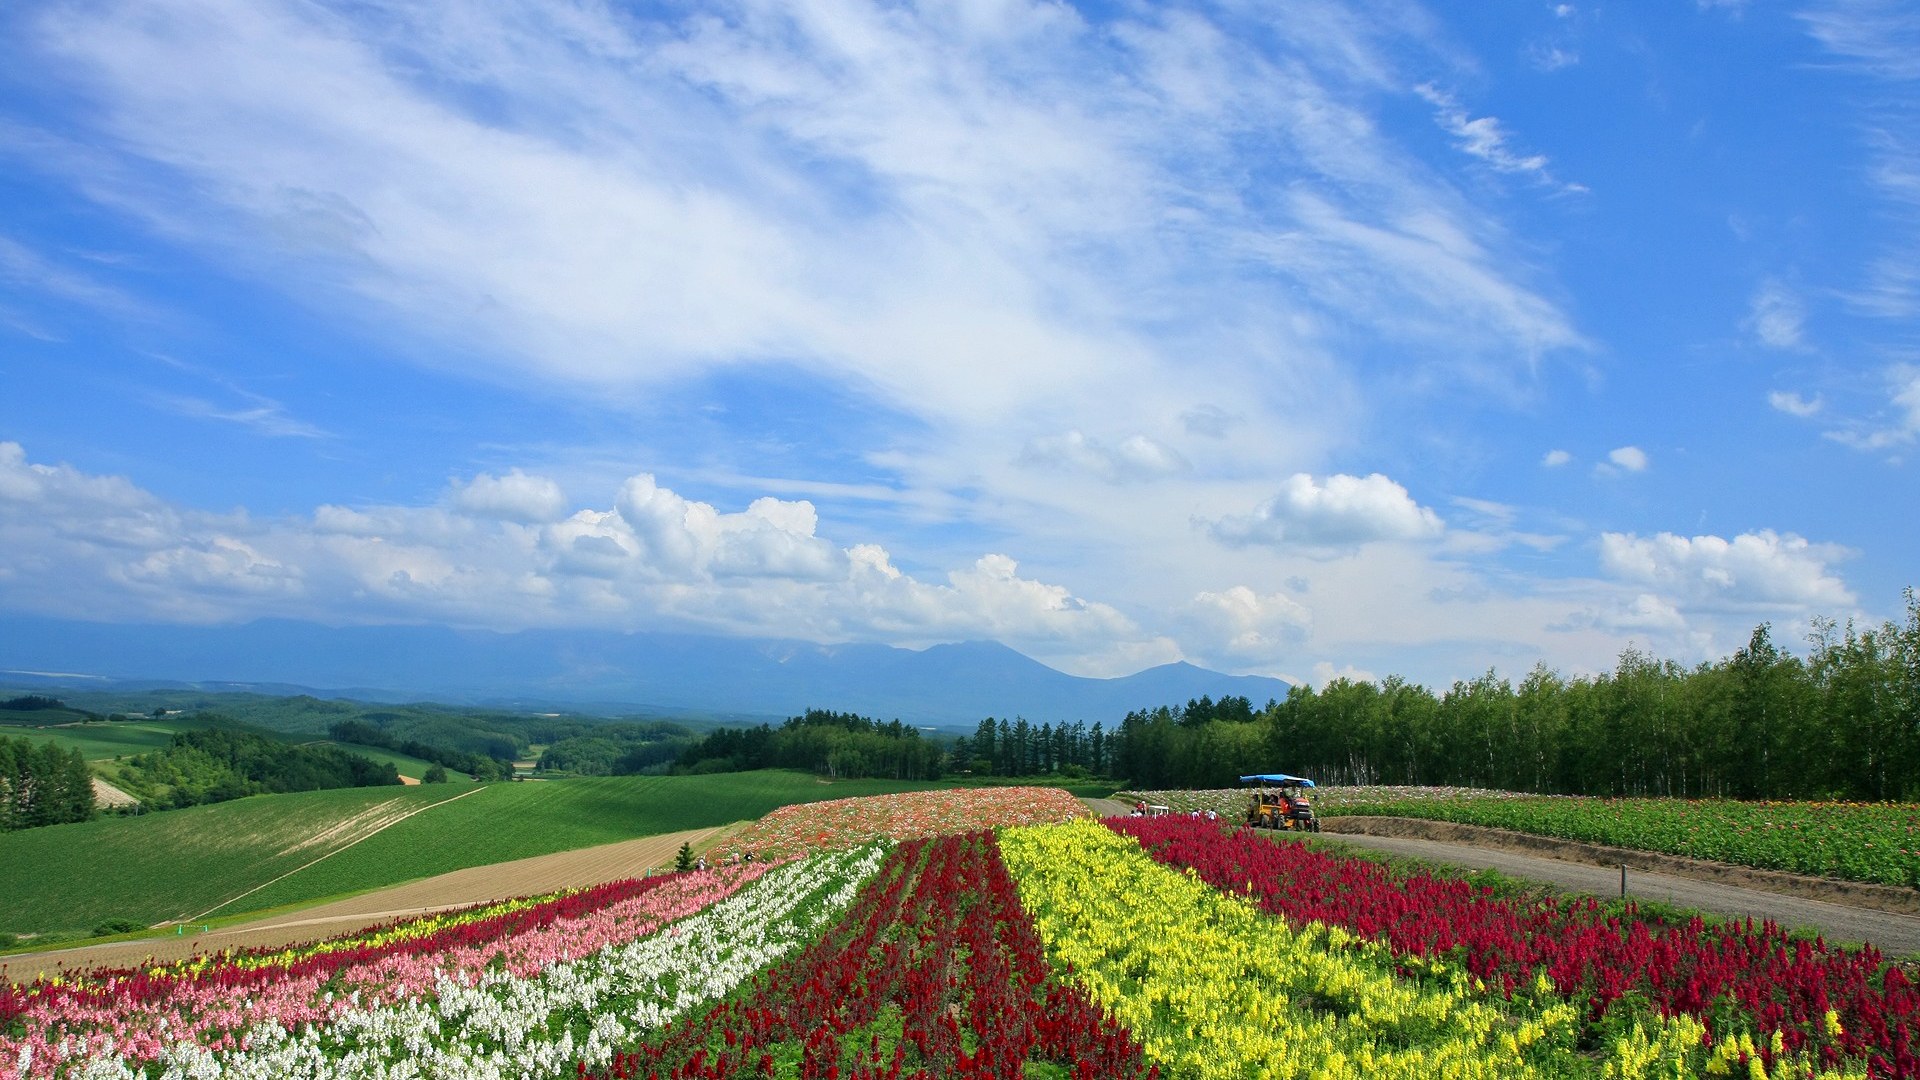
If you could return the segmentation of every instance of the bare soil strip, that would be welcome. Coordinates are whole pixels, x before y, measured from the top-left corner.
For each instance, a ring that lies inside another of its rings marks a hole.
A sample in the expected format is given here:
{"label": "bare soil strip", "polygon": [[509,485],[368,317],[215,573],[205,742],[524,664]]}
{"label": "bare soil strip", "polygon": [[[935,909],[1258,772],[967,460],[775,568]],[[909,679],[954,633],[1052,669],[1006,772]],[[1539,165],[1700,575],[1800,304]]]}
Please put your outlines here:
{"label": "bare soil strip", "polygon": [[533,895],[646,875],[649,871],[670,868],[682,842],[699,849],[723,829],[709,828],[643,838],[486,866],[464,869],[338,901],[199,934],[121,942],[0,958],[0,983],[27,981],[44,974],[98,967],[129,967],[151,960],[166,961],[228,949],[273,947],[337,936],[398,919],[518,896]]}
{"label": "bare soil strip", "polygon": [[96,776],[91,778],[96,803],[107,808],[137,805],[139,800],[123,790],[101,778]]}
{"label": "bare soil strip", "polygon": [[1502,829],[1422,819],[1363,816],[1345,816],[1322,819],[1325,832],[1420,839],[1534,854],[1562,861],[1658,873],[1899,914],[1920,915],[1920,890],[1808,876],[1616,847],[1556,839]]}

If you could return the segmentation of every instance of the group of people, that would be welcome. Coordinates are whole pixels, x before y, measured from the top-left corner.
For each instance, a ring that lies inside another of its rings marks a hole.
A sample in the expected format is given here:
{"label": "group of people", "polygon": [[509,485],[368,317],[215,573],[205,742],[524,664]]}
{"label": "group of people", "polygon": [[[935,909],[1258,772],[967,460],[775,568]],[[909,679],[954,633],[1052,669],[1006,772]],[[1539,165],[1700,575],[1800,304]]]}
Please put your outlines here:
{"label": "group of people", "polygon": [[[1163,813],[1167,812],[1167,808],[1153,806],[1140,799],[1134,805],[1129,816],[1136,817],[1144,817],[1159,816]],[[1218,814],[1213,809],[1209,808],[1204,810],[1197,809],[1190,812],[1191,817],[1208,821],[1218,821]]]}

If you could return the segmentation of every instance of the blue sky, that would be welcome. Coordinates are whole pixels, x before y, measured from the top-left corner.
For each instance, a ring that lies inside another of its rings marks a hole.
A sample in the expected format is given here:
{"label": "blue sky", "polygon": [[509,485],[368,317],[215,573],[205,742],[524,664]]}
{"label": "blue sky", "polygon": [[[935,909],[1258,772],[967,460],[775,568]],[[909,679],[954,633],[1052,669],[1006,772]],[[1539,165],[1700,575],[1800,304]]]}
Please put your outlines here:
{"label": "blue sky", "polygon": [[1605,669],[1628,644],[1689,663],[1731,652],[1762,619],[1795,644],[1816,616],[1880,620],[1919,579],[1914,458],[1920,425],[1920,13],[1897,2],[1085,4],[1022,3],[613,5],[486,0],[443,6],[183,0],[8,5],[0,35],[0,610],[110,622],[229,623],[259,618],[702,631],[906,645],[993,638],[1076,674],[1113,675],[1172,660],[1306,680],[1397,672],[1431,683],[1544,663],[1569,674]]}

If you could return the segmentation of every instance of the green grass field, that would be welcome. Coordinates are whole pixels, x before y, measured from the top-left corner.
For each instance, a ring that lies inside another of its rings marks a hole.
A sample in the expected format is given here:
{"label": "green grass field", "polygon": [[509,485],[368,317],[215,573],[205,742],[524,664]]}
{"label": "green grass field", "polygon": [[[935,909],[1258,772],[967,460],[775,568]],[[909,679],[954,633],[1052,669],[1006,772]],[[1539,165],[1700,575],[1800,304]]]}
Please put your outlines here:
{"label": "green grass field", "polygon": [[0,736],[26,739],[36,742],[54,742],[67,749],[78,749],[90,761],[141,753],[167,745],[173,734],[199,725],[164,720],[81,723],[65,726],[11,729],[0,727]]}
{"label": "green grass field", "polygon": [[[303,744],[315,746],[329,746],[379,762],[393,764],[401,776],[417,779],[421,778],[433,763],[388,749],[357,744],[323,740]],[[451,785],[471,785],[473,781],[468,774],[449,769],[448,780]]]}
{"label": "green grass field", "polygon": [[470,791],[468,797],[420,813],[217,912],[215,918],[355,893],[458,869],[661,833],[758,818],[780,805],[952,785],[885,781],[820,782],[808,773],[757,772],[706,776],[584,778],[559,781],[346,789],[253,797],[217,805],[0,834],[0,933],[47,933],[81,930],[121,917],[147,923],[194,916],[308,862],[345,841],[350,833],[304,847],[296,846],[359,816],[417,808]]}

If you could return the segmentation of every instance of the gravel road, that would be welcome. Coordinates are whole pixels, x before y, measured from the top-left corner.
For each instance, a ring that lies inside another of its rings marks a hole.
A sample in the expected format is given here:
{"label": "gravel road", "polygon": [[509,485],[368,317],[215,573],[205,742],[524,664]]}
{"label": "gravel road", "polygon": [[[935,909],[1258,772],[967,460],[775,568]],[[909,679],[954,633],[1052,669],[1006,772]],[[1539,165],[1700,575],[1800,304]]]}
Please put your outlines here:
{"label": "gravel road", "polygon": [[[1872,943],[1891,958],[1920,955],[1920,917],[1860,909],[1753,889],[1640,871],[1627,872],[1628,897],[1657,901],[1717,914],[1771,920],[1786,926],[1816,929],[1832,942]],[[1620,871],[1536,856],[1426,840],[1345,834],[1329,838],[1361,847],[1472,869],[1494,869],[1511,876],[1551,884],[1562,890],[1616,898],[1620,893]]]}

